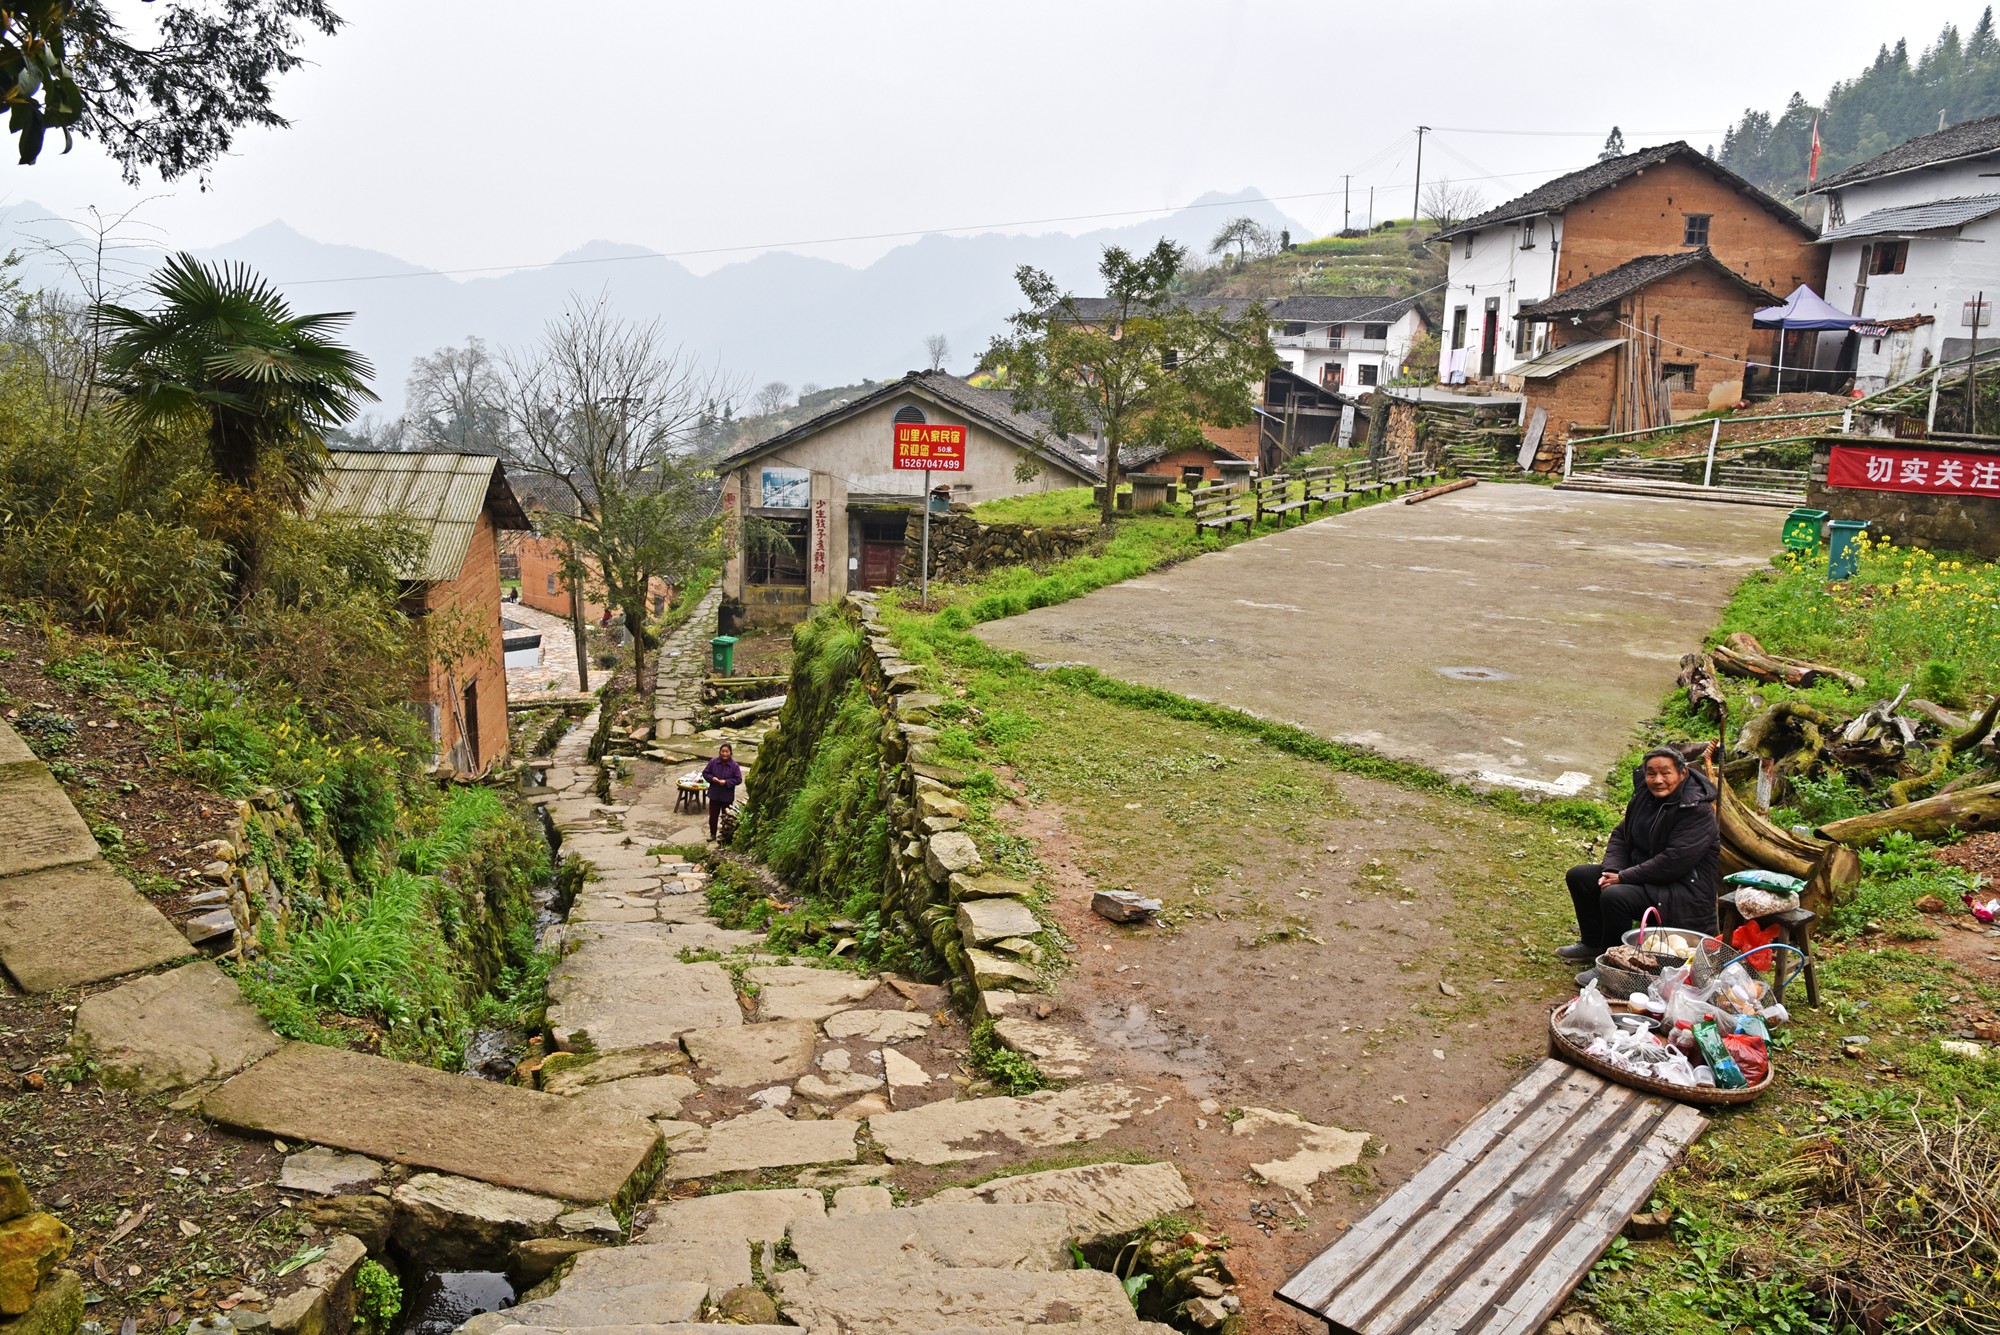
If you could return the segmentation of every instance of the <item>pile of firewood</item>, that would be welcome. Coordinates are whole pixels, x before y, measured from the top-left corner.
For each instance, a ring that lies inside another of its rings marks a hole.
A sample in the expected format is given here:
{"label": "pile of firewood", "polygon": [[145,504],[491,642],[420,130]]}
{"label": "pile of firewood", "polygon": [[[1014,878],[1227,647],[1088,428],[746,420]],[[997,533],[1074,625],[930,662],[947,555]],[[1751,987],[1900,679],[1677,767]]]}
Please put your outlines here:
{"label": "pile of firewood", "polygon": [[[1833,890],[1859,873],[1851,852],[1843,859],[1831,850],[1865,847],[1898,830],[1926,840],[2000,824],[2000,696],[1973,718],[1901,691],[1845,718],[1801,700],[1778,701],[1743,722],[1731,738],[1719,674],[1798,688],[1831,679],[1859,691],[1866,680],[1844,670],[1770,653],[1752,636],[1738,632],[1707,652],[1684,655],[1678,680],[1695,708],[1708,710],[1717,721],[1725,861],[1813,878],[1821,891]],[[1807,839],[1774,825],[1762,812],[1787,798],[1792,781],[1825,773],[1836,768],[1882,799],[1882,809],[1819,826]],[[1970,753],[1975,761],[1949,780],[1945,776]],[[1754,803],[1737,795],[1737,786],[1756,794]]]}

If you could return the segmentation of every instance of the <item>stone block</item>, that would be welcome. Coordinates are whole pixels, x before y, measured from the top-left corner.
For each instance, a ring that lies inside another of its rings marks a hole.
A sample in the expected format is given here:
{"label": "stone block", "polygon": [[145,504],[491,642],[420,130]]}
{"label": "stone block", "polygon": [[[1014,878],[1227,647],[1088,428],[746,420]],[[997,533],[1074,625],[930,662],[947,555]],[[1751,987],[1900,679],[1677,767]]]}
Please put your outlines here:
{"label": "stone block", "polygon": [[793,1121],[774,1108],[743,1115],[705,1127],[674,1123],[659,1123],[662,1133],[671,1136],[667,1178],[676,1181],[724,1173],[813,1164],[856,1161],[858,1154],[855,1123],[841,1120]]}
{"label": "stone block", "polygon": [[920,817],[941,817],[962,820],[968,818],[970,811],[966,804],[941,790],[928,788],[919,791],[916,798],[917,811]]}
{"label": "stone block", "polygon": [[785,1238],[795,1220],[823,1217],[826,1207],[821,1192],[800,1188],[728,1192],[655,1206],[635,1242],[639,1245],[654,1245],[707,1238],[722,1238],[745,1243],[776,1242]]}
{"label": "stone block", "polygon": [[16,1165],[5,1154],[0,1154],[0,1224],[15,1219],[30,1212],[33,1208],[32,1198]]}
{"label": "stone block", "polygon": [[0,1321],[0,1331],[7,1335],[74,1335],[79,1330],[85,1308],[85,1289],[81,1279],[74,1271],[56,1271],[34,1291],[33,1298],[24,1312]]}
{"label": "stone block", "polygon": [[565,1202],[467,1179],[422,1172],[396,1188],[393,1198],[397,1209],[392,1236],[399,1249],[420,1262],[444,1269],[497,1268],[504,1265],[516,1241],[548,1234],[567,1207]]}
{"label": "stone block", "polygon": [[791,1232],[792,1248],[806,1270],[822,1274],[837,1270],[896,1271],[937,1266],[954,1268],[985,1267],[1025,1271],[1057,1272],[1069,1270],[1072,1262],[1066,1247],[1070,1219],[1066,1206],[1043,1202],[1003,1205],[971,1201],[921,1204],[906,1209],[842,1214],[798,1223]]}
{"label": "stone block", "polygon": [[382,1165],[367,1157],[316,1147],[286,1157],[278,1183],[279,1189],[325,1196],[338,1196],[368,1191],[381,1179]]}
{"label": "stone block", "polygon": [[97,982],[161,965],[190,954],[189,944],[156,907],[106,863],[95,861],[49,868],[0,880],[0,962],[25,990],[33,992]]}
{"label": "stone block", "polygon": [[954,900],[992,898],[1024,898],[1033,892],[1033,887],[1025,882],[992,874],[961,874],[952,875],[948,883],[951,896]]}
{"label": "stone block", "polygon": [[1098,1140],[1129,1119],[1139,1096],[1134,1091],[1115,1084],[1094,1084],[1024,1096],[955,1100],[877,1116],[870,1120],[870,1132],[891,1162],[934,1165],[1024,1149],[1039,1149]]}
{"label": "stone block", "polygon": [[1141,1164],[1107,1163],[995,1179],[975,1187],[949,1189],[930,1198],[934,1202],[978,1200],[993,1203],[1051,1202],[1069,1208],[1071,1232],[1081,1244],[1090,1245],[1124,1238],[1160,1216],[1192,1209],[1193,1199],[1177,1168],[1168,1163]]}
{"label": "stone block", "polygon": [[348,1335],[354,1316],[354,1275],[368,1254],[359,1240],[351,1235],[340,1234],[329,1240],[327,1255],[298,1272],[301,1287],[274,1302],[268,1311],[272,1335]]}
{"label": "stone block", "polygon": [[7,811],[8,825],[7,838],[0,842],[0,878],[68,864],[97,860],[100,852],[88,828],[52,775],[41,764],[23,761],[10,765],[0,764],[0,810]]}
{"label": "stone block", "polygon": [[557,1268],[572,1257],[598,1248],[604,1244],[580,1238],[554,1237],[525,1239],[515,1245],[505,1271],[519,1292],[546,1281]]}
{"label": "stone block", "polygon": [[1034,1060],[1044,1074],[1055,1079],[1070,1079],[1083,1075],[1096,1056],[1090,1047],[1068,1033],[1037,1020],[1008,1017],[995,1022],[995,1034],[1005,1046]]}
{"label": "stone block", "polygon": [[777,1021],[690,1032],[681,1039],[691,1057],[710,1073],[708,1083],[727,1088],[757,1088],[790,1081],[809,1069],[818,1033],[811,1019]]}
{"label": "stone block", "polygon": [[364,1194],[304,1199],[298,1206],[300,1213],[320,1228],[355,1236],[370,1254],[383,1254],[389,1240],[396,1212],[395,1204],[390,1198],[372,1193]]}
{"label": "stone block", "polygon": [[70,1228],[52,1215],[42,1211],[21,1215],[0,1225],[0,1316],[21,1316],[30,1309],[36,1289],[70,1253],[73,1237]]}
{"label": "stone block", "polygon": [[746,971],[746,978],[758,988],[757,1004],[760,1020],[807,1020],[817,1022],[866,1000],[879,985],[876,979],[837,971],[799,966],[757,966]]}
{"label": "stone block", "polygon": [[1004,898],[985,898],[960,901],[956,910],[956,922],[967,947],[978,946],[1010,937],[1030,937],[1041,931],[1041,925],[1028,905],[1018,899]]}
{"label": "stone block", "polygon": [[985,950],[969,949],[964,952],[974,985],[982,991],[1001,989],[1032,992],[1040,987],[1040,978],[1033,968],[1019,962]]}
{"label": "stone block", "polygon": [[939,885],[947,885],[954,874],[975,873],[983,867],[983,860],[976,845],[970,837],[961,831],[949,831],[934,835],[925,840],[925,867],[932,881]]}
{"label": "stone block", "polygon": [[86,998],[78,1008],[71,1047],[94,1060],[105,1083],[146,1094],[161,1093],[227,1077],[276,1052],[281,1042],[240,994],[236,984],[211,963],[203,961],[132,981]]}
{"label": "stone block", "polygon": [[899,1043],[919,1038],[928,1031],[932,1023],[931,1016],[920,1011],[854,1009],[839,1013],[829,1018],[824,1025],[826,1036],[836,1040],[857,1040],[878,1045]]}

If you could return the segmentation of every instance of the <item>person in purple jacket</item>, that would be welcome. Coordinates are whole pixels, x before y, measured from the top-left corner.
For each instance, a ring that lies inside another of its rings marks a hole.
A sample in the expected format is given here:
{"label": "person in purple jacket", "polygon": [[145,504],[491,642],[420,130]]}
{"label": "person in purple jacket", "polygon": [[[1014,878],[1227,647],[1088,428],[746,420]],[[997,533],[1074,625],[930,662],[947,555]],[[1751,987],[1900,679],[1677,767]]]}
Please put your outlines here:
{"label": "person in purple jacket", "polygon": [[703,769],[702,776],[708,785],[707,791],[709,830],[709,839],[714,842],[718,837],[718,827],[723,812],[733,805],[736,788],[743,780],[743,772],[739,764],[734,760],[732,747],[725,743]]}

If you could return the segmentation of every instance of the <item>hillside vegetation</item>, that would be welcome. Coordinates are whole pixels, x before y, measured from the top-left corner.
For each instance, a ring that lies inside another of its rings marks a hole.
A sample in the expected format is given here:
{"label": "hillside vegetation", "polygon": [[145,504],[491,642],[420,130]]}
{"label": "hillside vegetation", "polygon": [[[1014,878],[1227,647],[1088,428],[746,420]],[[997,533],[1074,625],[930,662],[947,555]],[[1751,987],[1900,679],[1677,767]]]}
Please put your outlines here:
{"label": "hillside vegetation", "polygon": [[1750,110],[1725,135],[1720,151],[1708,150],[1726,166],[1782,200],[1797,203],[1806,191],[1813,121],[1818,115],[1822,145],[1820,180],[1899,144],[1940,128],[1940,113],[1948,125],[2000,113],[2000,43],[1990,5],[1965,37],[1950,23],[1913,61],[1906,39],[1883,45],[1872,62],[1854,76],[1834,84],[1819,107],[1809,105],[1797,90],[1781,112]]}
{"label": "hillside vegetation", "polygon": [[[1425,244],[1423,239],[1437,229],[1422,223],[1413,232],[1408,219],[1382,222],[1374,231],[1351,237],[1330,236],[1241,262],[1232,258],[1188,273],[1185,288],[1192,295],[1234,296],[1269,300],[1296,295],[1367,295],[1408,296],[1441,287],[1446,277],[1446,261],[1442,248]],[[1426,299],[1426,309],[1435,322],[1441,310],[1441,297],[1435,293]]]}

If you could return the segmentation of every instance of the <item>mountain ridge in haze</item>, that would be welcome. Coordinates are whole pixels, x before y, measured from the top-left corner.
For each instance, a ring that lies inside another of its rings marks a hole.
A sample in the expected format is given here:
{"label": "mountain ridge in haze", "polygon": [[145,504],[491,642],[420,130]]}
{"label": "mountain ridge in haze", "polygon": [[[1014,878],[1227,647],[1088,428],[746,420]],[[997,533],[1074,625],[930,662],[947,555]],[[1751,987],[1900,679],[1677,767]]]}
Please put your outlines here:
{"label": "mountain ridge in haze", "polygon": [[[1013,273],[1024,263],[1049,271],[1058,283],[1082,295],[1097,292],[1097,261],[1103,246],[1148,247],[1164,235],[1201,256],[1221,223],[1241,213],[1304,240],[1306,231],[1254,189],[1210,194],[1162,218],[1079,234],[931,233],[897,246],[862,268],[776,249],[698,275],[676,260],[635,245],[599,238],[569,249],[552,265],[457,279],[383,252],[310,238],[282,219],[267,223],[226,244],[192,251],[199,259],[247,262],[283,291],[298,312],[352,311],[349,341],[376,365],[376,389],[390,413],[398,412],[411,359],[476,335],[495,348],[526,348],[572,296],[592,299],[603,292],[616,313],[631,320],[658,320],[664,336],[744,383],[839,384],[895,376],[923,364],[925,336],[942,332],[951,341],[951,366],[967,370],[1020,301]],[[0,246],[17,245],[28,221],[48,214],[26,202],[0,212]],[[60,267],[30,254],[20,270],[29,287],[71,287]],[[127,253],[128,265],[158,261],[142,248]],[[46,223],[37,229],[47,236],[63,229]]]}

